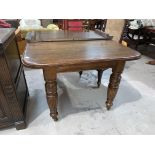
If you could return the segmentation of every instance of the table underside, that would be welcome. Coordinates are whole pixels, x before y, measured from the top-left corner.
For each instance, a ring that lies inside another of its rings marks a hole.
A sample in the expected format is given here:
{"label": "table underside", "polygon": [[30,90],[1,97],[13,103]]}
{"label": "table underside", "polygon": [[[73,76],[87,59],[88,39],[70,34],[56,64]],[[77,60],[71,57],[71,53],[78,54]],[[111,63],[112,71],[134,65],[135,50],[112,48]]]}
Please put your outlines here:
{"label": "table underside", "polygon": [[113,104],[113,101],[116,95],[119,85],[121,78],[121,74],[123,71],[125,65],[125,61],[109,61],[111,62],[106,62],[90,64],[85,64],[69,66],[49,67],[43,68],[43,71],[45,82],[46,95],[48,104],[50,111],[50,116],[56,121],[58,120],[58,116],[57,107],[58,102],[57,85],[57,73],[60,72],[69,72],[94,69],[102,69],[103,71],[109,68],[112,68],[112,73],[110,77],[107,94],[107,98],[106,105],[107,109],[109,110]]}

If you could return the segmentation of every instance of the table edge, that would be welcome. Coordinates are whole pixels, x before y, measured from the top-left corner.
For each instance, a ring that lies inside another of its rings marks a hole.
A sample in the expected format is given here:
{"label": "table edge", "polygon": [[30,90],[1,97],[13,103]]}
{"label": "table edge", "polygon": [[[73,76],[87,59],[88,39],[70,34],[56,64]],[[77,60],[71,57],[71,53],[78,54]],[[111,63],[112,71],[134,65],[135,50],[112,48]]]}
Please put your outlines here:
{"label": "table edge", "polygon": [[113,59],[114,58],[109,59],[93,60],[86,60],[88,61],[84,60],[80,60],[73,63],[74,62],[67,63],[63,63],[59,64],[61,63],[49,64],[38,64],[27,61],[26,62],[23,55],[21,59],[23,65],[26,67],[31,68],[37,68],[35,69],[50,67],[58,67],[64,65],[62,66],[67,65],[67,66],[70,65],[78,65],[82,64],[97,63],[101,62],[116,61],[129,61],[136,60],[141,58],[141,54],[138,52],[137,51],[137,55],[126,58],[126,57],[119,58]]}

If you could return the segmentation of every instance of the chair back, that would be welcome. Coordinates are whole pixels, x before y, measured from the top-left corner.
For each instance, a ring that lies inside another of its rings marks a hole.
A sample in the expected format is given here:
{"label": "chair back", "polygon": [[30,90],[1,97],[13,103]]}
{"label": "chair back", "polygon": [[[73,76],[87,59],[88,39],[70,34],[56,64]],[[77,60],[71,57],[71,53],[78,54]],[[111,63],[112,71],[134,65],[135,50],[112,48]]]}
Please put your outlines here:
{"label": "chair back", "polygon": [[72,20],[64,20],[63,23],[63,28],[64,30],[75,31],[83,31],[83,21],[82,20],[74,19]]}

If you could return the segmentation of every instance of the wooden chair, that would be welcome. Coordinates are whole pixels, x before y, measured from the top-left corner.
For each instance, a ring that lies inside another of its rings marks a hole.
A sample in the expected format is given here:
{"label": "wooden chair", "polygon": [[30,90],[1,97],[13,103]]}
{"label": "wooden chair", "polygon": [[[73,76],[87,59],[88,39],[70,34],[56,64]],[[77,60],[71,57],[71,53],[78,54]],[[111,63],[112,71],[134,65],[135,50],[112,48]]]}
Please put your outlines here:
{"label": "wooden chair", "polygon": [[104,32],[106,27],[107,19],[92,19],[90,20],[89,21],[89,26],[91,30],[99,29],[100,30]]}
{"label": "wooden chair", "polygon": [[120,41],[121,42],[123,40],[127,42],[127,46],[133,47],[133,48],[137,50],[139,45],[144,44],[145,44],[146,41],[143,29],[141,26],[139,29],[130,29],[130,21],[133,21],[131,20],[125,20],[125,24],[124,27]]}
{"label": "wooden chair", "polygon": [[[148,27],[144,27],[143,31],[144,33],[144,38],[147,45],[153,44],[151,45],[155,46],[155,27],[154,26],[150,26]],[[154,65],[155,65],[155,58],[154,60],[148,61],[147,64]]]}
{"label": "wooden chair", "polygon": [[82,32],[83,31],[89,31],[89,24],[88,20],[76,19],[70,19],[66,20],[63,20],[63,27],[62,25],[63,30],[76,31]]}
{"label": "wooden chair", "polygon": [[64,30],[75,31],[83,31],[83,27],[82,22],[81,20],[64,20]]}

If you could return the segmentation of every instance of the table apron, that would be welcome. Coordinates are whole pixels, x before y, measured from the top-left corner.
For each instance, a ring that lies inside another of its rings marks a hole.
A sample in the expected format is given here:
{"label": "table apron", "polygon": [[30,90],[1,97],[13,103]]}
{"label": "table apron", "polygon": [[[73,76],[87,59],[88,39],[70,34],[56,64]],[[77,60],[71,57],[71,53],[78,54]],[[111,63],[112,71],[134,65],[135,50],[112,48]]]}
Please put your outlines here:
{"label": "table apron", "polygon": [[91,63],[87,63],[83,64],[85,63],[80,64],[66,65],[57,67],[57,72],[72,72],[86,70],[101,69],[105,69],[112,68],[117,65],[120,61],[104,61],[106,62],[101,62],[93,63],[89,62]]}

